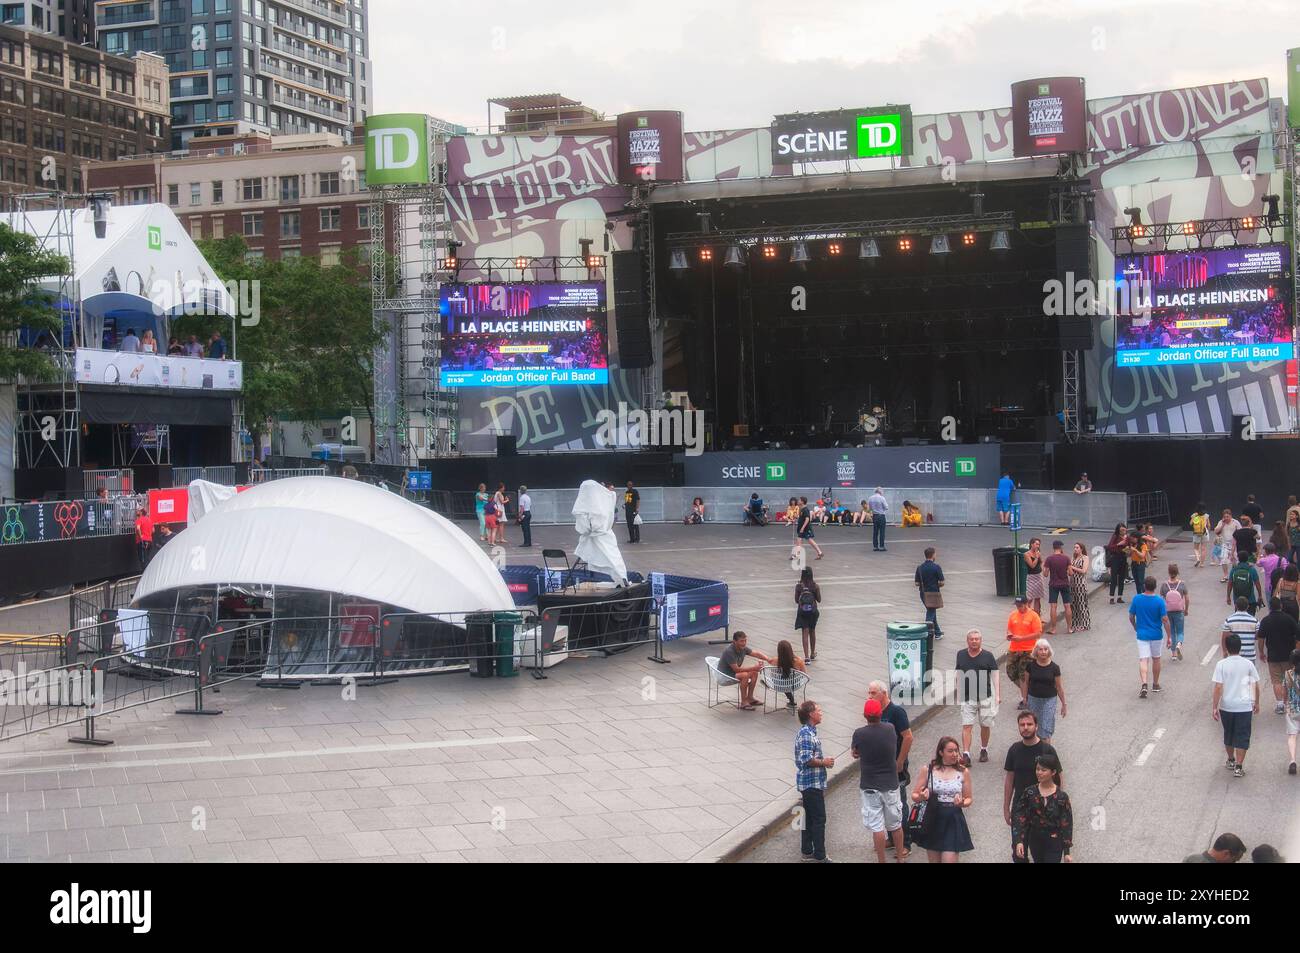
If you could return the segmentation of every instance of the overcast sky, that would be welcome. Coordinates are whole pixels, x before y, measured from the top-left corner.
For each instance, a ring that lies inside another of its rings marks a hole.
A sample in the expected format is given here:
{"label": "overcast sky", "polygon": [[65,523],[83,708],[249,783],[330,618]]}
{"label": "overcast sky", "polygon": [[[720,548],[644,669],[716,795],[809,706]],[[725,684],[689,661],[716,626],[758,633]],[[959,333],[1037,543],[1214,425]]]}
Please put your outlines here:
{"label": "overcast sky", "polygon": [[485,124],[488,97],[559,92],[612,116],[624,110],[664,108],[683,110],[687,130],[766,126],[777,113],[909,103],[919,113],[1008,106],[1012,81],[1055,75],[1084,76],[1089,98],[1264,76],[1274,97],[1284,96],[1286,47],[1300,44],[1298,0],[758,0],[534,0],[371,0],[370,26],[376,112],[425,112],[471,127]]}

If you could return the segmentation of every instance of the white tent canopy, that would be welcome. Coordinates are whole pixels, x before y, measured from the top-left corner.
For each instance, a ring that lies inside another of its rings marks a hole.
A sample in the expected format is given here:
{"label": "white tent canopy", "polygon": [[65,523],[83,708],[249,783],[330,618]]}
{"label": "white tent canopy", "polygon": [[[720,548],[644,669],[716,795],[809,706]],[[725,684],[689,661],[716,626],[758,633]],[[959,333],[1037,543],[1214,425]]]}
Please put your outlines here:
{"label": "white tent canopy", "polygon": [[[0,223],[39,238],[43,249],[66,256],[73,262],[75,289],[79,289],[83,314],[76,341],[79,346],[101,348],[105,316],[116,314],[131,315],[137,329],[152,327],[166,349],[167,316],[181,313],[186,308],[229,316],[235,314],[235,302],[169,206],[160,204],[108,207],[105,237],[96,237],[93,214],[89,208],[0,213]],[[59,277],[51,276],[41,283],[50,290],[59,290]]]}
{"label": "white tent canopy", "polygon": [[450,521],[393,493],[358,481],[313,475],[261,484],[222,502],[162,548],[145,570],[134,596],[137,603],[155,594],[194,587],[233,584],[280,586],[339,593],[421,613],[462,613],[470,611],[514,609],[513,600],[500,574],[476,543]]}

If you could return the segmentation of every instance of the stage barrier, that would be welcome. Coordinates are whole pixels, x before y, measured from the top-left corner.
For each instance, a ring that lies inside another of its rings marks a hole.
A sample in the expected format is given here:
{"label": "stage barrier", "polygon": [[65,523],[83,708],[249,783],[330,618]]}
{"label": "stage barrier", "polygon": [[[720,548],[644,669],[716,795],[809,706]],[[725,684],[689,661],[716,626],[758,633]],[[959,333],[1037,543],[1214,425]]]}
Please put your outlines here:
{"label": "stage barrier", "polygon": [[171,473],[171,488],[178,488],[188,487],[193,480],[202,480],[219,484],[225,486],[234,486],[236,479],[235,467],[231,465],[205,467],[173,467]]}
{"label": "stage barrier", "polygon": [[726,584],[719,581],[657,573],[651,573],[652,592],[661,599],[659,608],[661,640],[668,641],[719,630],[729,633],[729,590]]}
{"label": "stage barrier", "polygon": [[515,675],[523,661],[523,645],[531,638],[535,643],[538,618],[536,611],[526,609],[440,613],[391,613],[383,615],[379,627],[379,646],[375,671],[376,677],[457,670],[466,666],[472,675],[483,677],[494,675]]}

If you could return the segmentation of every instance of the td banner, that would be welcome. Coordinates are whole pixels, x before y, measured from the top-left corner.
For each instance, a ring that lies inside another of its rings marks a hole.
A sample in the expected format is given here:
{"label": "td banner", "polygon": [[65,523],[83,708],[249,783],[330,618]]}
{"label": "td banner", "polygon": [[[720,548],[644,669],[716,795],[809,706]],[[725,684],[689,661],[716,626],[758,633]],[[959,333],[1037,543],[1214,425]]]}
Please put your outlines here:
{"label": "td banner", "polygon": [[707,487],[742,486],[781,488],[837,487],[870,489],[876,486],[964,488],[977,489],[995,486],[1000,476],[1000,444],[973,444],[841,449],[716,452],[685,458],[685,485]]}

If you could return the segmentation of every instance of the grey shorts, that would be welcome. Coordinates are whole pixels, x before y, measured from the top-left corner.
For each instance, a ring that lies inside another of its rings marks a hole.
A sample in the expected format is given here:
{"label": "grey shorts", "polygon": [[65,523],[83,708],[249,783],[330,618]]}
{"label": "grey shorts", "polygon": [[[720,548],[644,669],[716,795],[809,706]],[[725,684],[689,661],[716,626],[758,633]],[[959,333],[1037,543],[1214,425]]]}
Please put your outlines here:
{"label": "grey shorts", "polygon": [[860,795],[863,826],[874,833],[895,831],[902,827],[902,804],[899,789],[895,787],[887,791],[861,790]]}

